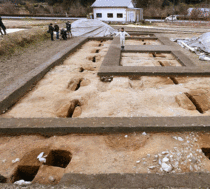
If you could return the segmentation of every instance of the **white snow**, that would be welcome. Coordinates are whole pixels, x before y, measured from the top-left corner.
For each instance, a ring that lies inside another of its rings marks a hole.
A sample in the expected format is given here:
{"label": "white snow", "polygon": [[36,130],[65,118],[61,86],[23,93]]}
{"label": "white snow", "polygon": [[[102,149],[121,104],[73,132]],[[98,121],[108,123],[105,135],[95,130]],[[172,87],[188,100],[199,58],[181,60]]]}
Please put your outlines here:
{"label": "white snow", "polygon": [[8,29],[6,30],[7,34],[12,33],[18,32],[26,29],[21,29],[15,28],[13,29]]}

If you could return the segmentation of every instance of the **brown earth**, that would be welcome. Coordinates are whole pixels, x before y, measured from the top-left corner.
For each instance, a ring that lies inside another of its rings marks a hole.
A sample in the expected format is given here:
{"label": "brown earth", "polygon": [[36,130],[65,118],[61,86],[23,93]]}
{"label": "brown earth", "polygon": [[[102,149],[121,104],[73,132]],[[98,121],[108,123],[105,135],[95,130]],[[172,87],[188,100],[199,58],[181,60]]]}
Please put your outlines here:
{"label": "brown earth", "polygon": [[128,39],[130,40],[126,40],[125,43],[127,45],[161,45],[161,42],[157,40],[151,40],[145,39],[141,40],[143,39],[139,40],[135,39],[136,40],[132,39]]}
{"label": "brown earth", "polygon": [[[33,181],[44,184],[58,184],[64,173],[78,173],[89,174],[112,173],[164,173],[161,169],[159,162],[161,160],[165,157],[169,158],[170,163],[173,167],[172,173],[201,172],[206,172],[210,171],[210,162],[200,148],[210,148],[210,133],[200,133],[186,132],[184,133],[136,133],[103,135],[75,135],[57,136],[46,138],[39,136],[0,137],[0,142],[0,174],[8,178],[8,181],[12,182],[17,169],[26,166],[31,166],[31,170],[29,173],[38,166],[39,169]],[[59,163],[58,159],[52,164],[48,164],[49,151],[63,150],[58,154],[63,155],[62,151],[70,152],[71,156],[70,162],[66,168],[54,164]],[[48,163],[40,163],[36,157],[43,151]],[[18,162],[14,163],[11,162],[17,158],[21,159]],[[181,136],[182,142],[176,139]]]}
{"label": "brown earth", "polygon": [[[78,117],[82,118],[87,117],[137,117],[160,116],[210,116],[210,107],[206,105],[210,103],[209,95],[210,91],[209,83],[210,77],[150,77],[144,76],[134,79],[127,77],[114,77],[112,82],[107,83],[100,81],[97,72],[109,47],[111,41],[99,42],[101,41],[90,41],[85,44],[76,52],[68,57],[63,64],[52,69],[36,86],[32,91],[27,94],[9,111],[0,117],[12,118],[31,118],[40,117],[44,118],[49,117]],[[138,61],[140,55],[145,57],[150,63],[152,59],[164,62],[162,58],[172,62],[174,59],[173,55],[163,53],[154,55],[147,53],[123,53],[122,61],[127,63],[133,59]],[[202,88],[205,89],[203,95],[207,97],[197,103],[191,99],[186,100],[180,99],[180,95],[190,93],[194,90],[198,90]],[[199,105],[203,107],[205,103],[205,111],[200,111],[198,107]],[[125,60],[126,56],[133,58]],[[188,106],[191,101],[191,106]],[[97,49],[100,51],[96,53]],[[94,57],[101,57],[94,59]],[[197,108],[190,107],[195,106]]]}
{"label": "brown earth", "polygon": [[168,53],[122,53],[121,64],[123,66],[157,66],[161,67],[168,66],[181,66],[181,65],[172,54]]}

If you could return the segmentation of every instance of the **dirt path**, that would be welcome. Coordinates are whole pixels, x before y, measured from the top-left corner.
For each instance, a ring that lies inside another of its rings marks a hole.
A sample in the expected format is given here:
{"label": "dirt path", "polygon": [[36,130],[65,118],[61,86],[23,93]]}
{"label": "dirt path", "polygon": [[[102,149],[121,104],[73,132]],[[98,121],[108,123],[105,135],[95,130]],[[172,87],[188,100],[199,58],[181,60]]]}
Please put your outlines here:
{"label": "dirt path", "polygon": [[50,39],[36,44],[34,45],[30,45],[29,47],[19,51],[13,54],[12,56],[8,57],[1,57],[0,60],[0,89],[1,93],[3,93],[5,88],[21,77],[22,77],[27,73],[46,61],[51,57],[65,48],[71,44],[74,43],[77,38],[72,38],[72,39],[65,41],[62,40],[50,41]]}

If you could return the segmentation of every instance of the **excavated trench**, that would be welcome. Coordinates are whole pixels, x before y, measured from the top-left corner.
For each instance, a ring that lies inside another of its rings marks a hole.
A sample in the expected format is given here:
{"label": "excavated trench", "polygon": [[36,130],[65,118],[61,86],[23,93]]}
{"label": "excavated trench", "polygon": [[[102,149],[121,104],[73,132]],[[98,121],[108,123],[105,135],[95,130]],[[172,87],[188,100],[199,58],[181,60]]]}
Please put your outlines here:
{"label": "excavated trench", "polygon": [[[210,116],[210,101],[209,97],[210,91],[210,77],[153,77],[149,76],[135,77],[116,77],[108,78],[104,77],[98,78],[97,73],[112,41],[89,41],[73,54],[65,60],[63,64],[54,68],[38,83],[34,89],[27,94],[15,105],[7,112],[0,117],[13,118],[53,118],[57,117],[68,118],[109,117],[145,117],[154,116],[158,117],[177,116]],[[122,53],[121,65],[126,66],[136,65],[143,66],[181,66],[172,54],[168,53]]]}
{"label": "excavated trench", "polygon": [[[73,118],[96,117],[137,117],[160,116],[210,116],[209,84],[210,77],[153,77],[143,76],[99,78],[97,73],[112,41],[89,41],[76,52],[67,58],[63,64],[54,68],[36,85],[34,89],[23,97],[12,109],[1,116],[8,118],[40,118],[61,117],[69,119]],[[175,173],[210,172],[210,133],[192,132],[184,132],[182,133],[133,133],[94,135],[73,135],[46,137],[33,135],[29,136],[0,137],[0,174],[7,178],[7,182],[12,183],[22,179],[33,183],[48,184],[58,184],[65,173],[95,174],[112,173]],[[142,66],[143,59],[154,66],[181,66],[170,53],[122,53],[122,60],[123,66],[133,64]],[[37,157],[42,153],[47,162],[40,162]],[[163,168],[163,162],[172,168],[167,172]],[[13,162],[17,157],[19,161]]]}
{"label": "excavated trench", "polygon": [[[13,183],[22,179],[33,183],[48,184],[58,184],[65,173],[95,174],[110,173],[158,173],[162,174],[175,173],[206,172],[210,172],[210,133],[193,132],[173,133],[140,133],[135,133],[114,134],[94,135],[77,135],[75,134],[63,136],[56,136],[45,138],[46,137],[31,135],[32,136],[4,137],[0,137],[0,148],[1,152],[0,163],[0,174],[6,178],[8,183]],[[40,162],[38,156],[42,151],[47,162]],[[163,162],[172,167],[169,171],[164,171]],[[11,162],[18,157],[20,160],[16,162]]]}
{"label": "excavated trench", "polygon": [[145,37],[146,38],[151,37],[155,37],[155,35],[153,34],[132,34],[131,32],[130,36],[133,37],[139,37],[144,38]]}
{"label": "excavated trench", "polygon": [[122,53],[121,61],[120,65],[123,66],[156,66],[160,67],[169,66],[181,66],[181,65],[175,57],[170,53],[128,53],[124,52],[126,53]]}
{"label": "excavated trench", "polygon": [[147,39],[126,39],[125,44],[128,45],[162,45],[162,44],[159,40]]}

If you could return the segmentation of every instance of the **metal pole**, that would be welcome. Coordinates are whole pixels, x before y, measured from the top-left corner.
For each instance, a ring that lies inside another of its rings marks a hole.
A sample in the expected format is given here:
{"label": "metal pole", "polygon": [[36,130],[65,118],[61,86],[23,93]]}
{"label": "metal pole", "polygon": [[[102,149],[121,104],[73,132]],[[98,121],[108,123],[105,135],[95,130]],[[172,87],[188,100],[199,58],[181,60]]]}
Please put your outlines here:
{"label": "metal pole", "polygon": [[175,8],[175,0],[173,0],[173,10],[172,19],[172,23],[174,20]]}

